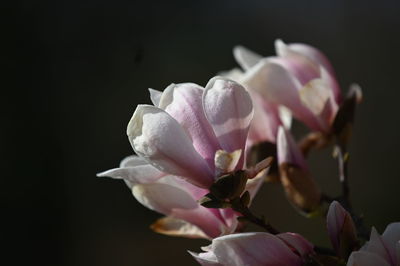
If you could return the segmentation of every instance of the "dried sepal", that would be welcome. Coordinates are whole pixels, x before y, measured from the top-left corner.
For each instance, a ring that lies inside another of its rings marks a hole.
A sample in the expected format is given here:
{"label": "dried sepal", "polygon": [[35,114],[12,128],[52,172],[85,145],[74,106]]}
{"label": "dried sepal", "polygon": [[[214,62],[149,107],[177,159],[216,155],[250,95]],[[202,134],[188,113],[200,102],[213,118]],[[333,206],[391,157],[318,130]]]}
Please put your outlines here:
{"label": "dried sepal", "polygon": [[362,102],[362,95],[361,88],[357,85],[352,85],[346,97],[340,106],[332,125],[332,132],[337,138],[339,142],[343,145],[347,142],[351,135],[351,128],[354,123],[354,119],[356,107],[358,103]]}
{"label": "dried sepal", "polygon": [[210,188],[211,194],[220,200],[233,199],[239,197],[243,192],[245,188],[246,184],[248,178],[244,170],[240,170],[230,174],[224,175],[217,179],[214,183]]}
{"label": "dried sepal", "polygon": [[280,165],[281,181],[286,195],[291,204],[303,213],[307,215],[315,212],[318,210],[321,200],[321,193],[317,185],[314,180],[310,177],[308,172],[294,165],[285,163]]}

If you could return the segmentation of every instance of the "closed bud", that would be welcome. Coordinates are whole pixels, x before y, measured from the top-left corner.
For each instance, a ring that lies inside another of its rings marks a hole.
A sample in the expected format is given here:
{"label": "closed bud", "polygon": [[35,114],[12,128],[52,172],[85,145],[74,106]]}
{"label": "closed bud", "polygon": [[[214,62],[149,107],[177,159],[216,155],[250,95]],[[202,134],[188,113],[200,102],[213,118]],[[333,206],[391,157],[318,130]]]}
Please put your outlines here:
{"label": "closed bud", "polygon": [[349,213],[336,201],[335,201],[330,204],[327,216],[327,226],[329,235],[332,245],[336,252],[338,256],[342,258],[347,259],[351,252],[355,250],[359,247],[356,230],[354,223]]}

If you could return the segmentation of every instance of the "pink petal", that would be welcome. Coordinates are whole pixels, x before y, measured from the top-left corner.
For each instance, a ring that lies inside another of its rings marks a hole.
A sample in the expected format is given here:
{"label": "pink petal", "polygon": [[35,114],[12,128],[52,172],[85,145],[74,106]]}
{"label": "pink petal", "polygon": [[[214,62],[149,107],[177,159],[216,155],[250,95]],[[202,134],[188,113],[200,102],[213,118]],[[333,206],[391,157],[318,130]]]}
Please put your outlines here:
{"label": "pink petal", "polygon": [[190,182],[200,187],[207,188],[213,183],[213,173],[203,158],[197,153],[192,144],[191,140],[185,131],[179,124],[179,123],[163,110],[153,106],[139,104],[128,125],[127,133],[132,146],[136,153],[147,160],[154,166],[163,172],[184,177]]}
{"label": "pink petal", "polygon": [[289,164],[293,164],[305,170],[307,169],[307,165],[305,159],[296,143],[291,134],[287,130],[282,127],[280,127],[278,131],[277,144],[277,150],[278,164],[280,165],[285,163]]}
{"label": "pink petal", "polygon": [[250,126],[248,139],[251,143],[250,144],[266,141],[273,143],[275,143],[278,129],[279,126],[283,124],[281,120],[279,109],[277,105],[273,103],[266,101],[257,91],[249,90],[253,102],[254,110],[254,114],[253,119]]}
{"label": "pink petal", "polygon": [[207,120],[204,113],[202,103],[203,88],[193,83],[184,83],[180,84],[172,84],[164,91],[160,101],[160,108],[165,110],[169,114],[178,121],[180,125],[184,128],[190,137],[196,150],[208,163],[209,166],[213,171],[214,167],[214,157],[215,153],[220,147],[217,139],[210,124]]}
{"label": "pink petal", "polygon": [[224,233],[227,229],[226,225],[223,220],[222,220],[214,214],[216,210],[206,208],[199,205],[196,209],[180,209],[176,208],[170,213],[171,217],[179,218],[188,222],[196,226],[202,230],[209,238],[213,238],[218,237]]}
{"label": "pink petal", "polygon": [[[219,77],[215,77],[209,81],[203,95],[203,105],[205,114],[217,137],[222,149],[231,152],[241,149],[244,150],[249,127],[253,114],[253,108],[250,96],[244,88],[236,82]],[[238,165],[239,169],[243,164],[243,159],[243,154]]]}
{"label": "pink petal", "polygon": [[285,265],[301,265],[302,261],[300,257],[294,254],[284,242],[275,236],[267,233],[242,233],[240,234],[236,234],[224,236],[214,239],[212,243],[212,251],[215,255],[219,263],[223,265],[241,266],[242,265],[272,265],[276,266]]}
{"label": "pink petal", "polygon": [[322,52],[315,48],[311,46],[304,44],[297,43],[286,45],[278,39],[275,43],[276,51],[279,56],[287,56],[294,53],[295,54],[301,55],[307,58],[311,61],[324,67],[329,73],[332,77],[334,83],[332,87],[335,95],[336,102],[341,102],[341,94],[340,89],[336,81],[334,70],[330,62],[327,58]]}
{"label": "pink petal", "polygon": [[348,214],[347,213],[343,208],[337,201],[333,201],[329,207],[329,209],[327,215],[327,226],[328,232],[332,245],[337,252],[338,252],[340,243],[339,242],[339,236],[341,230],[342,230],[344,222],[346,218],[344,217]]}
{"label": "pink petal", "polygon": [[[337,201],[333,201],[330,205],[328,210],[327,217],[327,226],[328,232],[332,245],[337,253],[340,254],[341,245],[351,245],[354,243],[341,243],[340,240],[343,239],[343,241],[356,241],[356,231],[354,223],[350,215]],[[347,237],[345,240],[343,233]]]}
{"label": "pink petal", "polygon": [[311,253],[313,253],[313,246],[310,242],[300,235],[295,233],[281,233],[276,236],[283,240],[286,244],[295,249],[302,257],[306,256]]}

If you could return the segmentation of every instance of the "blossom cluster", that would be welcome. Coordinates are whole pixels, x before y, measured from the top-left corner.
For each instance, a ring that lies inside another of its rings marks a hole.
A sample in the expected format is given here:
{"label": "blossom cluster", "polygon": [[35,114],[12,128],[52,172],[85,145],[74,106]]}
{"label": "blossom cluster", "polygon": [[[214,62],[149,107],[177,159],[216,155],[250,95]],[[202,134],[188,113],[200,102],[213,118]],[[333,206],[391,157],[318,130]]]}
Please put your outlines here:
{"label": "blossom cluster", "polygon": [[[119,167],[98,174],[98,176],[124,180],[135,198],[146,207],[165,215],[150,226],[156,232],[168,235],[207,239],[212,242],[199,253],[189,252],[197,262],[203,265],[313,265],[400,265],[400,222],[390,224],[381,236],[374,228],[368,229],[352,208],[349,198],[349,188],[347,182],[347,163],[349,155],[346,148],[354,121],[354,112],[363,97],[359,85],[352,85],[346,96],[342,95],[333,67],[325,55],[315,48],[305,44],[286,44],[278,39],[275,43],[276,56],[263,57],[241,46],[235,47],[234,56],[240,67],[211,78],[205,87],[192,83],[171,84],[163,91],[148,89],[152,105],[138,105],[127,127],[128,138],[135,154],[123,159]],[[254,215],[249,208],[253,199],[263,184],[269,182],[281,183],[287,199],[299,213],[308,218],[322,217],[327,221],[327,237],[331,239],[332,248],[323,248],[315,246],[303,236],[292,232],[280,232],[265,219]],[[339,181],[344,189],[339,197],[329,197],[322,192],[312,176],[306,157],[311,150],[332,147],[339,166]],[[309,133],[297,143],[290,130],[293,117],[309,128]],[[266,232],[244,232],[247,223],[253,223],[263,228]]]}

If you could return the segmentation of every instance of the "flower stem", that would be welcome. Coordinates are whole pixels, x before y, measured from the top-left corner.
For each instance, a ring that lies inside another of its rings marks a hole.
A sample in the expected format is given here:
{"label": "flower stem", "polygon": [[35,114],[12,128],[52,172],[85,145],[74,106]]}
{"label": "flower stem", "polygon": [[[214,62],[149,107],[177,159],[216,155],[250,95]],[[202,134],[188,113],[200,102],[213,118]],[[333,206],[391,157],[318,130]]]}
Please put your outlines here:
{"label": "flower stem", "polygon": [[358,236],[364,239],[369,240],[369,234],[370,230],[365,226],[363,218],[355,214],[351,204],[350,195],[350,190],[348,182],[348,161],[349,155],[345,148],[341,145],[337,144],[335,148],[336,148],[336,153],[338,161],[339,175],[340,181],[341,183],[342,193],[340,197],[340,201],[343,207],[349,212],[353,219],[358,231]]}
{"label": "flower stem", "polygon": [[281,233],[263,219],[256,216],[251,212],[249,208],[240,201],[240,199],[233,199],[231,203],[233,209],[243,215],[243,216],[247,221],[252,222],[252,223],[261,227],[269,233],[273,234],[275,235]]}

